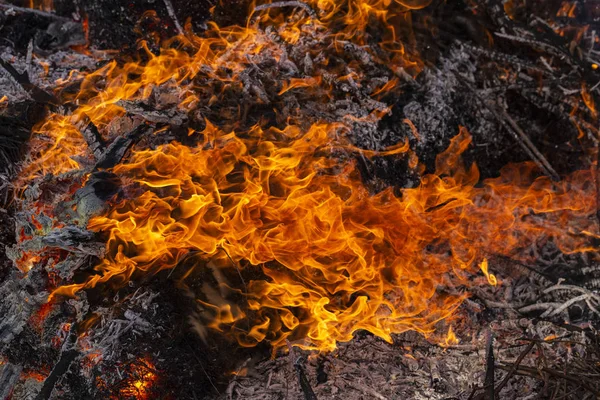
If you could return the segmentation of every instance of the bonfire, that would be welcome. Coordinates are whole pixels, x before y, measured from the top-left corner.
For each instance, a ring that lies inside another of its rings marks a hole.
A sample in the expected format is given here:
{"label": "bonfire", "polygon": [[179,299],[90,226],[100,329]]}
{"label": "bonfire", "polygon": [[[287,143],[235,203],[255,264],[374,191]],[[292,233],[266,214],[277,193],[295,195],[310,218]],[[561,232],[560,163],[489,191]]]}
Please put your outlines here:
{"label": "bonfire", "polygon": [[243,0],[131,2],[117,8],[112,0],[0,2],[0,187],[2,248],[0,268],[0,399],[534,399],[593,399],[600,396],[600,253],[599,119],[596,104],[600,95],[600,7],[595,1],[455,0],[360,0],[250,1]]}

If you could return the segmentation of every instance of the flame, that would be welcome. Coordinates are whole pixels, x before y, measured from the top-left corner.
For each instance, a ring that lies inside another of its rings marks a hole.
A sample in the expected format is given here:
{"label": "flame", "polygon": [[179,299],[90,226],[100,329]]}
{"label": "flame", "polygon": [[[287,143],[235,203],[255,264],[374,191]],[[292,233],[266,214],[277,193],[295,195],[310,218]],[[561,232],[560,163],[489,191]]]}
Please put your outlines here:
{"label": "flame", "polygon": [[[308,338],[300,347],[323,350],[334,349],[338,341],[349,341],[356,330],[365,329],[391,342],[391,334],[411,329],[429,333],[437,322],[452,314],[463,298],[462,294],[442,295],[436,289],[447,278],[463,284],[479,268],[487,272],[485,254],[514,255],[517,250],[531,246],[542,237],[554,239],[564,253],[588,250],[585,235],[570,235],[566,230],[575,228],[594,230],[594,222],[587,218],[595,208],[594,192],[588,184],[591,171],[581,171],[557,184],[544,177],[533,179],[534,167],[530,164],[508,166],[499,178],[488,180],[479,188],[477,167],[466,167],[459,157],[472,140],[464,128],[437,159],[435,174],[423,176],[420,187],[403,190],[399,198],[389,189],[373,196],[368,193],[353,163],[332,173],[338,161],[323,151],[326,144],[334,153],[338,126],[317,124],[305,132],[292,125],[281,131],[274,128],[264,131],[258,127],[241,135],[223,132],[208,123],[203,142],[195,148],[172,143],[155,150],[136,151],[128,162],[114,168],[114,173],[133,179],[140,195],[113,208],[107,215],[93,218],[87,228],[108,233],[108,255],[88,282],[58,288],[52,295],[73,295],[79,290],[108,282],[123,284],[138,270],[152,273],[176,266],[188,253],[225,269],[236,265],[262,273],[265,277],[247,283],[247,312],[230,303],[201,302],[213,316],[212,328],[233,333],[242,345],[250,346],[267,339],[276,347],[285,345],[285,339]],[[245,334],[241,328],[252,313],[252,326]],[[494,275],[486,274],[491,285],[495,280]]]}
{"label": "flame", "polygon": [[[498,282],[487,270],[487,258],[499,255],[528,260],[527,250],[541,241],[553,241],[565,254],[590,250],[589,236],[580,232],[595,232],[595,195],[590,171],[578,171],[557,183],[540,176],[532,163],[506,166],[499,177],[480,182],[476,165],[466,166],[460,156],[472,142],[468,131],[462,127],[445,152],[438,156],[433,173],[423,175],[419,187],[371,193],[361,177],[353,157],[406,157],[415,169],[419,161],[407,141],[377,152],[359,149],[348,140],[349,127],[341,122],[310,121],[300,114],[274,126],[259,123],[248,129],[235,122],[216,127],[207,116],[204,131],[188,130],[193,145],[172,142],[151,150],[137,149],[111,171],[123,179],[126,197],[112,204],[107,212],[90,220],[87,228],[107,237],[107,255],[84,282],[57,288],[50,297],[68,295],[100,284],[123,285],[136,273],[153,273],[185,264],[184,280],[197,268],[210,267],[218,275],[233,270],[253,279],[236,286],[221,278],[217,289],[206,285],[197,301],[210,319],[207,327],[234,336],[243,347],[267,341],[279,349],[289,340],[299,347],[324,351],[334,349],[339,341],[350,341],[357,330],[367,330],[391,343],[393,334],[413,330],[429,334],[463,302],[472,277],[482,270],[491,285]],[[140,49],[146,61],[112,62],[83,78],[80,92],[68,100],[79,106],[68,116],[53,114],[34,130],[29,161],[20,174],[21,186],[45,175],[67,173],[83,167],[93,159],[79,130],[84,123],[92,122],[107,142],[124,133],[120,127],[127,103],[150,100],[157,87],[173,92],[179,112],[186,113],[217,106],[220,120],[243,120],[239,105],[222,107],[221,100],[245,90],[244,75],[265,53],[282,64],[288,56],[280,43],[291,45],[308,38],[341,54],[346,44],[365,51],[363,60],[353,60],[352,68],[338,69],[325,59],[302,78],[282,74],[268,95],[255,90],[256,103],[276,107],[290,91],[301,92],[313,101],[327,103],[335,99],[330,78],[364,87],[369,79],[360,68],[374,59],[393,70],[418,74],[423,63],[411,49],[411,10],[427,6],[428,0],[314,0],[308,3],[317,15],[302,12],[286,19],[281,11],[265,10],[249,20],[247,26],[220,27],[211,22],[202,38],[191,33],[171,39],[157,56],[143,43]],[[364,117],[347,116],[346,123],[380,120],[390,107],[380,107]],[[368,91],[378,98],[399,88],[393,77]],[[368,46],[372,27],[383,27],[379,52]],[[142,392],[152,376],[142,374],[129,388]],[[314,61],[324,46],[306,54]],[[405,120],[417,140],[420,136],[412,122]],[[265,29],[265,25],[275,27],[277,40]],[[244,301],[227,299],[232,294]]]}
{"label": "flame", "polygon": [[29,5],[28,3],[29,8],[42,10],[43,11],[53,11],[54,7],[53,0],[29,0]]}
{"label": "flame", "polygon": [[460,341],[457,337],[453,330],[452,326],[450,325],[447,332],[446,336],[444,340],[440,345],[440,346],[445,347],[449,347],[457,345]]}
{"label": "flame", "polygon": [[481,263],[480,263],[479,267],[486,277],[489,284],[493,286],[496,286],[498,282],[497,283],[497,279],[495,275],[488,272],[488,261],[485,257]]}
{"label": "flame", "polygon": [[563,1],[560,8],[557,13],[557,17],[565,17],[574,18],[576,17],[577,3],[578,2],[575,2]]}
{"label": "flame", "polygon": [[581,96],[585,105],[592,114],[593,118],[595,119],[599,116],[598,115],[593,97],[589,91],[588,90],[585,84],[582,85]]}

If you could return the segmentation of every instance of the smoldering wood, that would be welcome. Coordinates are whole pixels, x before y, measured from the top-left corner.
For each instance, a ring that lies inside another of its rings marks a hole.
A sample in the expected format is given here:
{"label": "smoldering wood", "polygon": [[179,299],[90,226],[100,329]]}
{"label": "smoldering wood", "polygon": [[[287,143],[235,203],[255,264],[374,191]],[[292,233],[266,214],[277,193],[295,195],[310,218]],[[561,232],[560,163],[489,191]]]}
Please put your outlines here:
{"label": "smoldering wood", "polygon": [[58,105],[59,103],[58,99],[54,96],[41,89],[37,86],[31,83],[27,71],[22,72],[24,73],[19,73],[12,65],[0,58],[0,64],[15,80],[31,97],[35,101],[43,104]]}
{"label": "smoldering wood", "polygon": [[22,367],[8,363],[0,365],[0,399],[8,399],[10,396],[14,387],[19,379],[21,374]]}
{"label": "smoldering wood", "polygon": [[37,400],[46,400],[50,399],[53,391],[56,384],[67,371],[73,362],[79,354],[78,350],[74,349],[77,339],[75,332],[77,332],[77,325],[71,331],[64,343],[62,347],[60,357],[49,375],[45,380],[41,389],[35,398]]}
{"label": "smoldering wood", "polygon": [[82,135],[86,141],[88,147],[96,159],[98,159],[102,156],[106,149],[106,145],[102,137],[97,128],[92,121],[87,121],[87,123],[83,123],[84,127],[80,131]]}
{"label": "smoldering wood", "polygon": [[117,137],[106,149],[102,155],[96,160],[95,169],[108,169],[113,167],[119,163],[133,144],[143,136],[152,131],[151,127],[144,124],[141,124],[128,134],[124,136]]}

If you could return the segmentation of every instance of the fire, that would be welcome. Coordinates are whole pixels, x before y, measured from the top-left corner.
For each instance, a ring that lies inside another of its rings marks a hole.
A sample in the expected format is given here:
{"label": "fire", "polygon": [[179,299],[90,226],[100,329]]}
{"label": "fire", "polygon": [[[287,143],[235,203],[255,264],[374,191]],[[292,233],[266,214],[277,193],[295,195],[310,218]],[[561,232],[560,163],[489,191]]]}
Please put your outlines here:
{"label": "fire", "polygon": [[[418,168],[418,160],[406,141],[381,151],[360,150],[348,140],[349,124],[363,120],[380,120],[390,107],[377,107],[364,117],[349,116],[340,121],[312,121],[296,111],[273,126],[260,122],[249,128],[238,122],[245,116],[239,105],[220,104],[225,97],[245,91],[255,102],[278,111],[287,92],[300,91],[313,101],[327,104],[336,98],[332,81],[368,87],[369,81],[359,66],[377,60],[396,72],[418,74],[423,63],[410,49],[410,33],[400,32],[411,25],[410,10],[427,6],[428,0],[348,0],[344,1],[320,0],[308,2],[315,14],[304,9],[288,18],[268,7],[249,20],[247,26],[220,27],[213,23],[201,38],[190,33],[171,40],[157,56],[142,44],[144,62],[110,63],[83,78],[80,92],[69,101],[79,106],[69,116],[53,114],[35,129],[30,151],[31,159],[21,174],[20,185],[48,174],[64,174],[94,163],[79,129],[91,121],[107,142],[124,133],[119,127],[128,104],[152,98],[157,87],[173,90],[179,112],[206,111],[205,130],[188,129],[193,145],[173,141],[154,149],[137,149],[111,171],[123,179],[125,198],[114,199],[108,212],[91,219],[87,227],[107,237],[107,255],[85,282],[58,287],[50,296],[71,295],[100,284],[124,285],[136,273],[152,274],[187,262],[186,278],[196,269],[232,271],[254,278],[238,285],[220,279],[218,289],[207,285],[197,299],[212,329],[233,335],[243,347],[266,341],[279,349],[289,340],[299,347],[325,351],[335,349],[338,342],[351,340],[355,332],[363,329],[391,342],[393,334],[411,330],[431,334],[437,323],[452,315],[465,297],[471,278],[482,270],[491,285],[498,282],[488,271],[487,258],[499,255],[527,261],[527,249],[549,240],[565,253],[590,251],[589,236],[580,232],[596,232],[596,200],[591,171],[579,171],[558,182],[539,176],[533,164],[508,165],[497,178],[480,182],[477,166],[466,166],[461,157],[472,141],[464,127],[437,160],[434,172],[422,176],[419,187],[371,193],[361,178],[353,157],[407,157],[413,167]],[[306,38],[341,54],[346,44],[364,50],[364,60],[353,60],[348,68],[336,68],[331,60],[319,60],[320,46],[308,55],[312,64],[302,79],[286,71],[273,81],[269,92],[246,86],[244,72],[257,66],[254,62],[266,54],[285,66],[286,47]],[[379,97],[398,88],[393,77],[372,87],[370,95]],[[383,29],[379,51],[371,51],[367,43],[374,25]],[[149,372],[132,383],[132,390],[144,391],[153,374]],[[418,140],[419,135],[412,122],[405,120]]]}
{"label": "fire", "polygon": [[151,399],[152,389],[158,378],[156,371],[152,363],[147,359],[146,358],[138,360],[131,364],[128,372],[129,376],[121,385],[118,396],[112,396],[111,398],[119,399],[126,398],[134,398],[137,400],[144,400]]}
{"label": "fire", "polygon": [[450,325],[448,329],[447,334],[444,340],[440,345],[440,346],[445,347],[449,347],[457,345],[460,341],[457,337],[453,330],[452,326]]}
{"label": "fire", "polygon": [[581,96],[584,103],[588,109],[591,113],[594,119],[595,119],[599,116],[598,115],[593,97],[592,96],[585,85],[582,85]]}
{"label": "fire", "polygon": [[493,286],[496,286],[498,282],[496,276],[493,274],[489,273],[488,268],[488,262],[486,258],[484,258],[482,262],[481,262],[479,266],[482,272],[483,272],[487,279],[489,284]]}
{"label": "fire", "polygon": [[[264,278],[248,282],[247,311],[227,302],[201,301],[202,306],[214,313],[212,328],[233,333],[244,346],[268,340],[275,346],[283,346],[286,339],[308,338],[305,347],[331,351],[338,341],[349,341],[356,330],[365,329],[391,342],[391,334],[413,329],[432,333],[435,323],[452,314],[463,298],[462,293],[442,295],[436,289],[447,279],[463,282],[478,268],[487,268],[486,254],[515,256],[515,250],[534,245],[539,238],[554,239],[565,253],[586,250],[586,239],[567,233],[573,227],[594,229],[594,222],[587,218],[596,207],[588,171],[582,171],[556,184],[545,178],[534,179],[532,164],[509,166],[498,179],[487,180],[479,188],[477,167],[466,167],[459,158],[471,141],[464,128],[438,160],[435,174],[424,176],[419,188],[403,189],[399,198],[389,189],[373,196],[368,193],[353,163],[333,173],[338,161],[321,150],[327,144],[335,151],[334,142],[338,126],[314,125],[305,133],[293,125],[282,131],[256,129],[243,135],[227,134],[209,124],[202,143],[195,148],[173,143],[156,150],[136,151],[128,162],[115,168],[114,172],[134,180],[140,195],[113,208],[107,215],[91,219],[89,229],[108,233],[109,255],[96,269],[98,273],[82,284],[60,287],[54,294],[68,295],[104,282],[126,282],[137,269],[153,273],[176,265],[185,255],[193,253],[199,262],[211,262],[223,269],[232,268],[232,263],[264,274]],[[244,334],[241,327],[248,314],[253,314],[253,326]],[[496,280],[488,273],[490,284]]]}
{"label": "fire", "polygon": [[40,9],[38,10],[47,11],[53,11],[54,7],[53,0],[29,0],[28,4],[29,8]]}

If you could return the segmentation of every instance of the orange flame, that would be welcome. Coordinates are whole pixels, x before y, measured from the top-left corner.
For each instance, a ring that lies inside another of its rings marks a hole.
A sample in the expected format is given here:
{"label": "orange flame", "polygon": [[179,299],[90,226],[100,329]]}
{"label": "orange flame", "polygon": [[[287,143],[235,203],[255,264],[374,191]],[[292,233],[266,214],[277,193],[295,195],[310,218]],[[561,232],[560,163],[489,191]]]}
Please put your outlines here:
{"label": "orange flame", "polygon": [[483,272],[487,279],[489,284],[493,286],[496,286],[498,282],[496,276],[493,274],[489,273],[488,268],[488,261],[485,257],[482,262],[481,262],[479,266],[482,272]]}
{"label": "orange flame", "polygon": [[533,245],[540,237],[553,238],[564,252],[584,251],[588,243],[584,237],[567,234],[569,228],[595,229],[589,218],[596,204],[588,184],[590,171],[579,172],[557,184],[546,178],[532,179],[534,167],[528,164],[507,167],[500,178],[485,181],[482,187],[476,187],[479,175],[476,167],[465,168],[459,157],[470,143],[470,136],[464,128],[436,162],[436,173],[422,177],[421,187],[403,190],[400,198],[389,189],[371,197],[352,163],[336,173],[329,173],[338,160],[318,152],[326,143],[331,147],[339,125],[313,125],[306,133],[291,125],[283,131],[255,129],[242,136],[224,133],[209,124],[204,134],[205,143],[193,148],[173,143],[157,150],[136,151],[129,162],[113,169],[116,174],[132,177],[144,193],[91,220],[88,229],[107,232],[109,254],[96,269],[99,273],[82,284],[60,287],[52,295],[70,295],[103,282],[126,282],[136,270],[152,272],[173,267],[190,251],[222,268],[232,268],[231,262],[262,272],[266,277],[249,282],[247,289],[248,309],[254,314],[254,325],[244,335],[239,322],[249,314],[227,303],[207,308],[214,311],[212,327],[223,331],[229,326],[242,345],[252,345],[267,339],[277,348],[289,338],[307,337],[308,342],[300,347],[324,350],[334,349],[338,341],[349,341],[356,330],[365,329],[391,342],[391,334],[413,329],[430,333],[437,322],[452,314],[463,298],[460,294],[442,296],[436,289],[446,278],[465,283],[467,274],[474,274],[484,254],[514,255],[514,250]]}
{"label": "orange flame", "polygon": [[585,84],[582,84],[581,96],[586,106],[592,114],[592,115],[595,120],[598,116],[598,115],[593,97],[589,91],[588,90]]}
{"label": "orange flame", "polygon": [[[190,131],[196,147],[173,142],[153,150],[137,150],[112,171],[130,185],[123,192],[137,194],[89,221],[88,229],[107,235],[107,255],[86,282],[57,288],[51,295],[75,295],[77,291],[105,283],[124,284],[137,272],[153,273],[174,267],[184,260],[195,262],[184,275],[189,276],[196,266],[209,265],[218,272],[234,268],[255,278],[241,289],[221,281],[220,292],[208,286],[197,303],[212,317],[208,327],[235,336],[241,345],[252,346],[267,340],[277,349],[289,340],[306,349],[334,350],[338,341],[350,341],[357,330],[366,330],[390,342],[393,334],[413,329],[426,334],[455,311],[467,294],[450,288],[469,286],[469,277],[483,270],[491,284],[494,277],[487,272],[487,256],[501,255],[527,259],[523,251],[540,240],[552,240],[566,253],[590,250],[589,236],[578,233],[597,230],[592,217],[596,204],[590,171],[579,171],[557,183],[537,175],[534,164],[508,165],[498,178],[480,182],[477,166],[466,166],[460,157],[472,140],[464,127],[437,159],[434,172],[423,176],[419,187],[395,191],[391,187],[373,196],[363,182],[355,163],[340,163],[340,153],[364,156],[405,156],[415,168],[418,161],[405,141],[382,151],[366,151],[353,146],[346,136],[348,128],[340,123],[308,123],[300,118],[289,118],[282,128],[257,126],[242,132],[235,123],[220,130],[208,121],[203,132]],[[337,50],[350,43],[365,50],[365,65],[373,58],[393,69],[419,73],[423,62],[409,53],[410,38],[411,14],[407,11],[428,5],[428,0],[318,0],[309,2],[318,17],[300,16],[284,20],[282,14],[268,9],[243,26],[221,28],[212,22],[204,37],[190,35],[174,38],[157,56],[142,44],[147,62],[110,63],[83,78],[80,91],[72,101],[80,106],[69,116],[53,114],[36,128],[31,147],[31,159],[21,173],[20,184],[49,173],[60,174],[78,169],[81,162],[92,157],[78,129],[87,120],[93,122],[107,141],[115,138],[114,128],[125,114],[125,103],[149,99],[157,86],[174,91],[179,111],[186,113],[212,104],[244,83],[242,73],[253,65],[255,57],[266,54],[281,62],[287,55],[259,24],[274,23],[280,38],[290,45],[306,36]],[[303,90],[325,103],[334,95],[327,83],[329,63],[325,61],[304,79],[288,78],[272,91],[280,97],[291,91]],[[373,23],[385,27],[380,52],[368,51],[368,31]],[[334,71],[339,81],[359,83],[366,78],[357,70]],[[375,97],[398,88],[393,78],[372,92]],[[386,107],[364,118],[377,120],[390,110]],[[226,292],[241,295],[246,302],[229,302]],[[418,131],[405,120],[418,140]],[[258,102],[268,102],[257,94]],[[182,49],[193,48],[193,55]]]}
{"label": "orange flame", "polygon": [[445,347],[449,347],[457,345],[460,341],[457,337],[453,330],[452,326],[450,325],[448,329],[447,334],[444,340],[440,345],[440,346]]}

